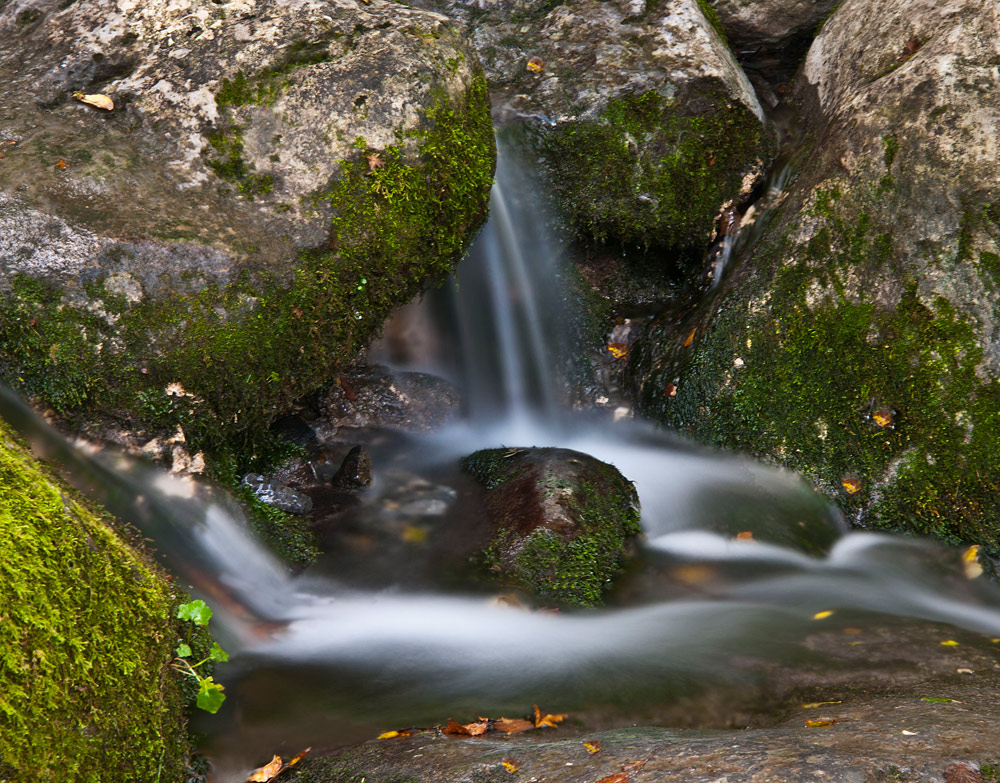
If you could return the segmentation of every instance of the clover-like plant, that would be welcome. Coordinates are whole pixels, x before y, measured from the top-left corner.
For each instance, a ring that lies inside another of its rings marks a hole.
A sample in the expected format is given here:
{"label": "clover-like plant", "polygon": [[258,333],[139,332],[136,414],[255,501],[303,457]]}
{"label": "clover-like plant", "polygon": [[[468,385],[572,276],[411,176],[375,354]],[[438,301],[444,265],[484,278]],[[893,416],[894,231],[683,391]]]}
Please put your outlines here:
{"label": "clover-like plant", "polygon": [[[208,662],[228,662],[228,654],[214,640],[208,655],[199,661],[192,663],[193,650],[189,644],[182,642],[177,646],[172,664],[174,669],[194,679],[198,684],[198,691],[196,697],[196,706],[210,713],[216,713],[225,700],[224,686],[214,681],[212,675],[203,675],[198,669]],[[211,608],[201,599],[182,604],[177,608],[177,619],[193,622],[194,626],[207,627],[212,614]]]}

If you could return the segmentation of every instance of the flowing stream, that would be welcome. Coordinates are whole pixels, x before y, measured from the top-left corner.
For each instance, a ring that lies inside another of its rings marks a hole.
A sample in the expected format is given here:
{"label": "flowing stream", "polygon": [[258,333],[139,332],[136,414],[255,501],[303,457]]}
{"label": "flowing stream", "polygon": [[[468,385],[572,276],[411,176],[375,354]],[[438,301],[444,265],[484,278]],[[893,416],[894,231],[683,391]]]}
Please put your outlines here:
{"label": "flowing stream", "polygon": [[[820,627],[861,629],[917,620],[946,623],[978,633],[1000,634],[1000,590],[984,577],[969,579],[960,554],[923,540],[847,531],[836,510],[793,475],[742,459],[705,451],[639,421],[569,413],[560,400],[561,380],[549,369],[564,367],[566,314],[560,268],[563,243],[549,233],[537,192],[505,151],[492,201],[491,218],[448,291],[428,297],[419,322],[444,324],[443,331],[413,363],[460,380],[468,395],[468,416],[435,435],[402,439],[373,454],[377,478],[359,513],[373,526],[386,524],[384,500],[400,470],[461,497],[457,458],[481,447],[555,445],[580,450],[615,465],[638,487],[645,535],[640,554],[606,609],[552,614],[500,606],[488,596],[424,574],[418,582],[400,577],[419,555],[416,546],[374,555],[365,579],[348,578],[331,559],[294,579],[251,538],[234,509],[210,490],[108,454],[89,455],[62,441],[7,391],[0,395],[0,411],[45,455],[58,461],[114,512],[141,527],[181,577],[218,609],[213,625],[234,657],[217,671],[230,697],[219,714],[197,719],[217,781],[236,781],[275,753],[288,756],[311,744],[318,751],[357,742],[387,729],[526,713],[534,705],[580,717],[587,730],[641,720],[679,722],[676,706],[697,713],[698,705],[751,693],[768,672],[815,665],[820,655],[803,642]],[[468,506],[456,500],[446,513],[422,520],[427,526],[457,530],[467,523]],[[698,715],[686,715],[687,725],[699,725]]]}

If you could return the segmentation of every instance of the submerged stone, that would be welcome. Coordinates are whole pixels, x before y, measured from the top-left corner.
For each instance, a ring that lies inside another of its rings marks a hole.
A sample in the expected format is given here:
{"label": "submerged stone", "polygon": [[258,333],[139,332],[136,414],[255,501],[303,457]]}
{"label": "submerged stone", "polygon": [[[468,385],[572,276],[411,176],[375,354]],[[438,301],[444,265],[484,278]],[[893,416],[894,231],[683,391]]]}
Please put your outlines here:
{"label": "submerged stone", "polygon": [[605,591],[622,568],[631,540],[640,533],[638,498],[633,485],[612,466],[580,452],[554,448],[503,448],[478,451],[464,458],[462,464],[486,489],[485,504],[494,532],[481,560],[505,582],[528,590],[540,600],[564,605],[591,606],[602,604]]}
{"label": "submerged stone", "polygon": [[309,513],[312,509],[312,501],[309,496],[274,479],[268,479],[259,474],[249,473],[242,478],[243,486],[249,487],[257,499],[266,504],[290,514],[301,515]]}
{"label": "submerged stone", "polygon": [[[0,5],[0,105],[0,374],[28,395],[43,399],[60,413],[129,417],[169,427],[180,422],[199,446],[246,430],[260,430],[295,399],[330,378],[336,367],[351,360],[392,309],[412,298],[429,280],[447,275],[485,216],[495,161],[486,85],[475,57],[443,17],[382,0],[350,6],[315,0],[290,5],[268,0],[221,4],[207,0],[126,4],[114,14],[107,3],[41,1],[32,24],[21,24],[18,4]],[[76,100],[75,93],[108,95],[115,105],[110,112]]]}

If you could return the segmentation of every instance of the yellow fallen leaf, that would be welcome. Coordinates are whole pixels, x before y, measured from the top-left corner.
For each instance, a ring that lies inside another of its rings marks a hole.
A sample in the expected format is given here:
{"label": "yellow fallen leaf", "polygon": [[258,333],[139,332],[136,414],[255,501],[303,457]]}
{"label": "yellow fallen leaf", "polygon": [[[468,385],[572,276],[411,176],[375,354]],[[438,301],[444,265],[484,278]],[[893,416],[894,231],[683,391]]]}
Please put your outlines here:
{"label": "yellow fallen leaf", "polygon": [[832,719],[817,719],[815,720],[806,720],[804,725],[808,728],[825,728],[830,727],[836,723],[836,721]]}
{"label": "yellow fallen leaf", "polygon": [[505,770],[509,773],[513,774],[520,768],[520,764],[516,760],[512,759],[504,759],[501,763]]}
{"label": "yellow fallen leaf", "polygon": [[689,347],[693,343],[697,330],[695,326],[691,331],[683,343],[683,347]]}
{"label": "yellow fallen leaf", "polygon": [[894,416],[891,410],[883,408],[874,411],[871,416],[872,420],[880,427],[884,428],[892,426],[894,422]]}
{"label": "yellow fallen leaf", "polygon": [[965,550],[962,555],[963,570],[966,578],[970,580],[977,578],[983,574],[983,568],[978,558],[980,547],[979,545],[972,545]]}
{"label": "yellow fallen leaf", "polygon": [[952,647],[959,646],[958,642],[954,640],[946,640],[939,643],[943,646],[947,646]]}
{"label": "yellow fallen leaf", "polygon": [[861,490],[861,483],[859,479],[852,477],[846,477],[842,480],[841,485],[848,494],[855,494]]}
{"label": "yellow fallen leaf", "polygon": [[407,543],[424,543],[427,539],[430,532],[426,529],[418,526],[408,525],[403,528],[401,535],[401,539]]}
{"label": "yellow fallen leaf", "polygon": [[286,767],[294,766],[300,762],[305,756],[305,755],[311,751],[311,746],[300,752],[290,759]]}
{"label": "yellow fallen leaf", "polygon": [[624,343],[609,343],[606,347],[609,352],[617,359],[621,359],[628,355],[629,351],[629,345]]}
{"label": "yellow fallen leaf", "polygon": [[106,95],[100,94],[84,94],[81,92],[76,92],[71,96],[86,104],[105,110],[110,111],[114,109],[114,103],[112,99]]}
{"label": "yellow fallen leaf", "polygon": [[596,740],[591,740],[587,741],[583,741],[583,745],[587,752],[592,755],[598,753],[601,749],[602,746],[600,741]]}
{"label": "yellow fallen leaf", "polygon": [[819,620],[827,618],[833,615],[835,611],[829,610],[824,610],[814,614],[812,619]]}
{"label": "yellow fallen leaf", "polygon": [[826,701],[820,702],[806,703],[802,705],[802,709],[811,709],[818,708],[824,706],[833,705],[843,703],[839,700],[834,701]]}
{"label": "yellow fallen leaf", "polygon": [[543,714],[537,705],[534,705],[535,721],[536,728],[540,728],[546,726],[556,728],[557,724],[563,721],[567,716],[566,714]]}
{"label": "yellow fallen leaf", "polygon": [[274,755],[271,761],[267,764],[253,771],[247,779],[247,783],[266,783],[274,778],[282,770],[282,761],[279,755]]}
{"label": "yellow fallen leaf", "polygon": [[384,732],[376,738],[380,740],[398,738],[411,736],[411,732],[407,731],[401,731],[393,730],[391,731]]}
{"label": "yellow fallen leaf", "polygon": [[533,73],[541,73],[544,69],[545,65],[544,61],[540,57],[534,56],[528,60],[526,66],[527,70]]}

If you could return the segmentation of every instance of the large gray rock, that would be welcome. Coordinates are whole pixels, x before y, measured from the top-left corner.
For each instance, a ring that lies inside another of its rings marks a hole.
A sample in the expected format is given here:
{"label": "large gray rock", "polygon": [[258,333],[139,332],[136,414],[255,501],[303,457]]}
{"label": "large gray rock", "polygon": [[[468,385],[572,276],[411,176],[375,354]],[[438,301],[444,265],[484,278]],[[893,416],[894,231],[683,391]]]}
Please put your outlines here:
{"label": "large gray rock", "polygon": [[756,55],[760,50],[773,51],[792,45],[798,40],[811,38],[819,29],[821,24],[837,5],[840,0],[707,0],[716,13],[731,43],[748,54]]}
{"label": "large gray rock", "polygon": [[981,542],[996,554],[1000,464],[995,446],[1000,438],[1000,205],[996,174],[1000,166],[1000,81],[998,77],[1000,8],[975,0],[943,4],[922,0],[846,0],[827,22],[808,54],[796,90],[805,111],[809,136],[798,157],[799,172],[770,231],[747,264],[725,284],[725,293],[679,327],[661,322],[634,356],[633,378],[640,387],[645,410],[705,441],[756,454],[799,470],[839,502],[855,522]]}
{"label": "large gray rock", "polygon": [[[5,376],[64,411],[86,404],[178,418],[187,410],[238,429],[265,421],[289,399],[320,382],[370,335],[391,308],[410,299],[428,278],[446,274],[485,215],[494,156],[486,90],[476,59],[444,17],[381,0],[360,4],[327,0],[193,0],[114,3],[107,0],[15,2],[0,8],[0,106],[0,292],[0,358]],[[74,93],[108,95],[115,107],[107,112],[73,98]],[[176,381],[184,394],[163,394]]]}

